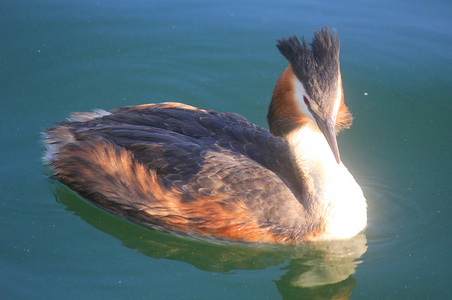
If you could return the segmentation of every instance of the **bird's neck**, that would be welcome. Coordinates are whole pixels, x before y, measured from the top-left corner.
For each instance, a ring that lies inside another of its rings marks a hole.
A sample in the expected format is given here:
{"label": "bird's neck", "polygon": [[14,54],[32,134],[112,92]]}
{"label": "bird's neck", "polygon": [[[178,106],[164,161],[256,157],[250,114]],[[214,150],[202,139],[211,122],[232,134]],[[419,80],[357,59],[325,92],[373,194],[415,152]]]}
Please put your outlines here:
{"label": "bird's neck", "polygon": [[345,238],[353,236],[363,229],[366,223],[366,202],[361,189],[345,166],[337,163],[331,150],[324,136],[314,123],[308,121],[303,125],[289,133],[285,137],[289,144],[295,164],[295,168],[298,172],[303,191],[304,206],[313,219],[322,220],[325,232],[322,238],[327,239]]}
{"label": "bird's neck", "polygon": [[[320,238],[327,239],[337,239],[351,237],[357,234],[365,227],[367,219],[366,202],[361,189],[347,169],[342,163],[338,164],[335,159],[332,151],[325,137],[315,123],[303,114],[300,108],[298,81],[290,65],[288,66],[279,79],[275,87],[267,118],[269,123],[270,130],[274,135],[284,137],[287,141],[291,150],[301,192],[300,198],[313,226],[319,226],[313,222],[319,222],[324,231]],[[337,129],[348,128],[351,123],[351,116],[342,98],[336,122]]]}

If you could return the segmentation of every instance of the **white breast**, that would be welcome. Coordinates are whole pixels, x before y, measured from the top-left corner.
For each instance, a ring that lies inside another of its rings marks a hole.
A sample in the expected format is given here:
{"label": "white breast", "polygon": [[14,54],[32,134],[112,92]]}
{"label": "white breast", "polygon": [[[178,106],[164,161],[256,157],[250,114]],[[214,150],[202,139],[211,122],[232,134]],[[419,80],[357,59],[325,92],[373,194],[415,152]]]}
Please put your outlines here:
{"label": "white breast", "polygon": [[367,221],[367,204],[361,189],[351,174],[342,163],[337,164],[333,154],[325,138],[318,128],[314,123],[309,123],[286,137],[292,148],[293,153],[299,169],[303,174],[307,181],[307,186],[311,201],[308,205],[308,209],[314,221],[320,219],[324,221],[325,232],[319,239],[342,239],[351,237],[357,234],[365,228]]}

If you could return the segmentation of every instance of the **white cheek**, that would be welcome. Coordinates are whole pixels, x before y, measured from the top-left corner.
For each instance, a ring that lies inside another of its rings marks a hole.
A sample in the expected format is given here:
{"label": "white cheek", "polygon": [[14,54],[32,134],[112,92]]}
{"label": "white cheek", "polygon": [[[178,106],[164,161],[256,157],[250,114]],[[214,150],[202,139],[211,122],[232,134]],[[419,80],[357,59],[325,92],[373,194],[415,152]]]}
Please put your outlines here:
{"label": "white cheek", "polygon": [[295,80],[295,85],[294,83],[295,89],[295,97],[298,108],[302,111],[304,115],[308,116],[311,120],[315,122],[315,120],[313,116],[307,106],[304,102],[304,96],[309,97],[306,95],[308,95],[304,87],[300,81],[296,79]]}
{"label": "white cheek", "polygon": [[338,88],[337,95],[334,106],[333,111],[333,119],[335,122],[337,115],[337,114],[339,110],[341,100],[342,96],[341,82],[341,78],[339,76],[338,81]]}
{"label": "white cheek", "polygon": [[[299,109],[315,123],[316,121],[304,101],[304,95],[309,99],[308,95],[302,83],[297,79],[295,79],[295,98]],[[339,77],[338,81],[338,85],[337,94],[334,105],[332,119],[335,121],[338,113],[342,96],[342,91],[340,87],[341,81]],[[320,111],[315,102],[311,102],[311,109],[320,116],[322,116]]]}

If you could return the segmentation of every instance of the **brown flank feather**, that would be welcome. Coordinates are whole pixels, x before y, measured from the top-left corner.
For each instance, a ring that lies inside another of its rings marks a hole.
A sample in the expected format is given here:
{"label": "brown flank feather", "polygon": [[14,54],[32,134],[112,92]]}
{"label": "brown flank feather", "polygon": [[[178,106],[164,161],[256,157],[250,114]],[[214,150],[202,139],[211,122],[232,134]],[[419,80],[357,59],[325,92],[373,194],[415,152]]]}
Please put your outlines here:
{"label": "brown flank feather", "polygon": [[244,203],[235,200],[235,206],[225,206],[222,202],[227,196],[217,192],[213,195],[205,196],[194,196],[196,201],[183,201],[182,193],[174,188],[168,187],[162,183],[154,172],[135,160],[127,150],[116,147],[106,141],[99,140],[95,141],[77,142],[65,145],[60,151],[58,158],[51,166],[55,171],[55,177],[97,205],[110,212],[150,227],[177,231],[185,233],[252,242],[284,242],[284,237],[277,238],[270,232],[268,227],[260,225],[253,217]]}

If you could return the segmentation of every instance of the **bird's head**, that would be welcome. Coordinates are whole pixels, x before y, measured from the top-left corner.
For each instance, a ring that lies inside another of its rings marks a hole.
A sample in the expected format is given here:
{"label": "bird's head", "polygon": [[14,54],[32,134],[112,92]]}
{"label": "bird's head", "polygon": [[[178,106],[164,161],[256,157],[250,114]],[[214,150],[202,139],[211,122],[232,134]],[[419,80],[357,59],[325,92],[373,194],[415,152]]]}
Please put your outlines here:
{"label": "bird's head", "polygon": [[314,122],[326,138],[337,162],[340,163],[340,156],[336,138],[336,134],[342,129],[347,128],[351,125],[352,117],[344,103],[339,61],[339,52],[340,44],[335,31],[333,36],[327,27],[315,33],[311,45],[307,44],[303,36],[300,40],[294,36],[278,40],[277,47],[283,56],[289,61],[290,65],[281,76],[276,85],[269,111],[268,120],[272,134],[284,136],[294,129],[309,121]]}

